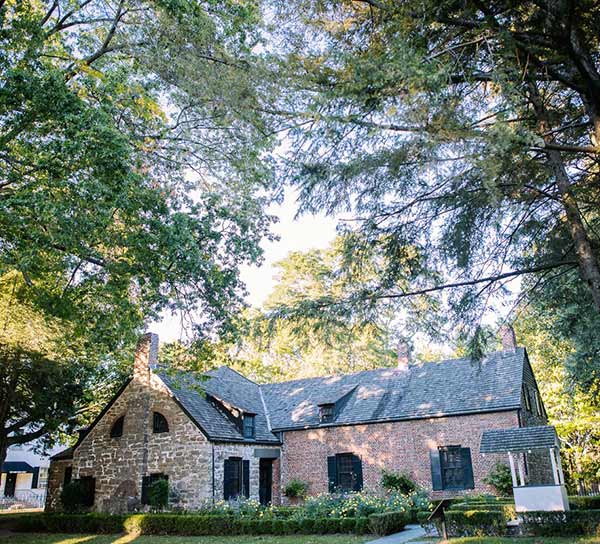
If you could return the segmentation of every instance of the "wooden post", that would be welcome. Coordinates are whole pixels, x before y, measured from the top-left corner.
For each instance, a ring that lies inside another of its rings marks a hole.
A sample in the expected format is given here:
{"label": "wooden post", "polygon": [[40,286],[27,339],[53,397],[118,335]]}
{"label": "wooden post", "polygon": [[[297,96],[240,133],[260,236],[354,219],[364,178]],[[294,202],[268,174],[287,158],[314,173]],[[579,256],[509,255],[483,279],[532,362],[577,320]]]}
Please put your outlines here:
{"label": "wooden post", "polygon": [[513,487],[518,487],[517,475],[516,474],[514,460],[513,456],[511,452],[508,452],[509,462],[510,466],[513,485]]}
{"label": "wooden post", "polygon": [[554,479],[556,485],[560,485],[560,478],[557,466],[557,463],[554,454],[554,448],[552,447],[553,448],[549,448],[550,459],[551,459],[552,468]]}
{"label": "wooden post", "polygon": [[524,464],[523,458],[524,454],[523,453],[518,455],[518,467],[521,484],[523,486],[525,486]]}

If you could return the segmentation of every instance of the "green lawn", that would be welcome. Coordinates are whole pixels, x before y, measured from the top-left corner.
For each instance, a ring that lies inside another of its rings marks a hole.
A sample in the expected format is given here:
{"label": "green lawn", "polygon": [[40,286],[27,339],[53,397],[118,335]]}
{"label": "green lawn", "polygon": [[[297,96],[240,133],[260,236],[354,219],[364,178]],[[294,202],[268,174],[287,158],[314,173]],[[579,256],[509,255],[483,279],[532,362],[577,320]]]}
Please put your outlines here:
{"label": "green lawn", "polygon": [[137,544],[363,544],[374,537],[342,535],[308,536],[304,535],[286,536],[243,536],[221,537],[189,537],[167,536],[104,535],[28,534],[15,534],[8,536],[0,535],[0,540],[9,544]]}

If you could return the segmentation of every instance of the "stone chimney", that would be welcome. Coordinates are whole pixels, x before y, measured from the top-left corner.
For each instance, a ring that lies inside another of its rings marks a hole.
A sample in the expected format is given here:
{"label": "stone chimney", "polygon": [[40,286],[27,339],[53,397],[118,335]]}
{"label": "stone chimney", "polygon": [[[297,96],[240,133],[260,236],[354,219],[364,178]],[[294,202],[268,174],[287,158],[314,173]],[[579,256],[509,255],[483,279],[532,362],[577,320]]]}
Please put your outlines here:
{"label": "stone chimney", "polygon": [[511,325],[505,324],[500,327],[499,331],[499,335],[501,340],[502,346],[503,351],[515,351],[517,347],[516,336],[513,328]]}
{"label": "stone chimney", "polygon": [[158,361],[158,354],[159,338],[157,334],[151,333],[145,333],[138,342],[135,353],[134,360],[134,368],[133,377],[136,379],[146,381],[149,377],[150,370],[155,369]]}
{"label": "stone chimney", "polygon": [[403,370],[407,371],[409,368],[411,362],[410,357],[411,352],[410,345],[405,341],[400,341],[398,345],[397,354],[397,368]]}

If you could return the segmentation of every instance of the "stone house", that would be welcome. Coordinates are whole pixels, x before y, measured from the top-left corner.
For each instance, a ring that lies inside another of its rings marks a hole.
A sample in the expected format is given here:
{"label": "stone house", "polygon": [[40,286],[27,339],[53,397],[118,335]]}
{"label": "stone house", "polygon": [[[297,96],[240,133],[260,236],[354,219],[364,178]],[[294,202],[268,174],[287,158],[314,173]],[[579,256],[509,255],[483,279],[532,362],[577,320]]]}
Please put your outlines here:
{"label": "stone house", "polygon": [[[366,490],[379,493],[382,469],[405,473],[434,496],[494,492],[483,480],[502,456],[479,454],[480,439],[485,430],[544,425],[548,422],[525,348],[516,347],[514,333],[505,331],[502,351],[491,353],[478,363],[463,359],[411,365],[406,357],[399,357],[398,366],[350,374],[259,385],[225,366],[210,372],[201,381],[186,373],[166,373],[157,362],[158,337],[145,334],[136,352],[133,375],[78,440],[75,446],[51,458],[46,510],[60,510],[60,492],[65,482],[78,478],[85,487],[87,504],[99,511],[123,511],[147,503],[147,487],[157,478],[167,478],[176,504],[190,510],[212,502],[242,496],[277,505],[282,501],[281,490],[293,477],[307,482],[312,495],[329,491]],[[543,477],[544,465],[529,462],[525,454],[522,469],[532,483]]]}

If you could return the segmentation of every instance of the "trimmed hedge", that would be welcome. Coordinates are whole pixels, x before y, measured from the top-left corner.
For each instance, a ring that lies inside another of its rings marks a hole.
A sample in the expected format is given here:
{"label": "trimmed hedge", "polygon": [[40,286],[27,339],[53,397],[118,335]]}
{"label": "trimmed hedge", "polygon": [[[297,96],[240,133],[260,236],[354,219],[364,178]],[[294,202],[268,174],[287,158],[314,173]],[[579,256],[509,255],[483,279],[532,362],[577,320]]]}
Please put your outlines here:
{"label": "trimmed hedge", "polygon": [[[242,535],[330,534],[341,533],[368,534],[371,528],[371,518],[354,518],[256,519],[235,517],[230,515],[166,514],[147,514],[115,515],[95,513],[79,514],[47,513],[49,514],[23,514],[12,517],[5,525],[18,532],[114,534],[123,533],[146,535],[218,536],[223,535]],[[386,522],[391,526],[397,512],[383,515],[391,517]],[[375,524],[382,523],[375,520]]]}
{"label": "trimmed hedge", "polygon": [[399,512],[387,512],[379,514],[374,514],[369,517],[369,524],[372,532],[378,535],[383,536],[402,531],[406,525],[410,522],[410,514],[407,512]]}
{"label": "trimmed hedge", "polygon": [[569,496],[568,499],[571,510],[600,510],[600,495],[595,496]]}
{"label": "trimmed hedge", "polygon": [[522,520],[523,527],[526,533],[535,536],[600,536],[600,509],[598,510],[576,510],[565,512],[528,512],[519,514]]}
{"label": "trimmed hedge", "polygon": [[506,533],[506,519],[503,511],[493,510],[472,510],[468,511],[450,510],[445,512],[446,525],[449,536],[455,537],[472,536],[500,536]]}

